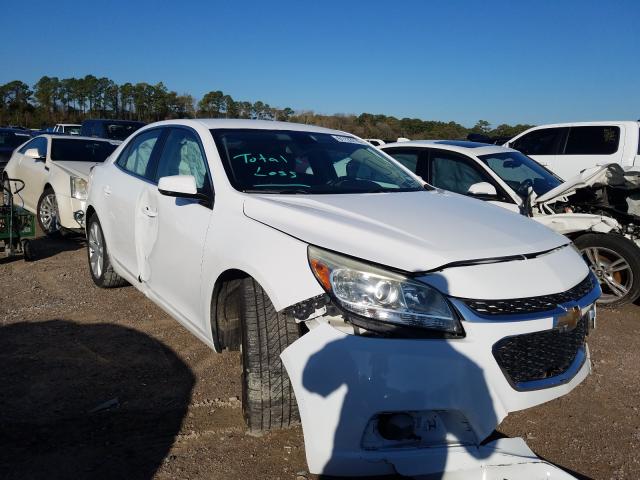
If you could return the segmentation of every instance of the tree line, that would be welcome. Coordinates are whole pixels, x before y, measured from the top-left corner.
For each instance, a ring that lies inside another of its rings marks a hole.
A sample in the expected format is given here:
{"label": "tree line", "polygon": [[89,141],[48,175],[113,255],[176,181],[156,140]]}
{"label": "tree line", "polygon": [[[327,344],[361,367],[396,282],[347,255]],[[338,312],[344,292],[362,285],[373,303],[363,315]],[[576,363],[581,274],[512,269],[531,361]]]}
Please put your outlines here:
{"label": "tree line", "polygon": [[399,119],[388,115],[364,113],[359,115],[347,114],[322,115],[309,111],[295,111],[290,107],[276,108],[262,101],[245,101],[237,100],[219,90],[208,92],[198,101],[188,93],[179,94],[169,89],[161,82],[154,84],[143,82],[118,84],[109,78],[87,75],[81,78],[63,78],[43,76],[32,86],[17,79],[0,86],[0,125],[18,125],[30,128],[41,128],[58,123],[79,123],[88,118],[115,118],[148,122],[174,118],[236,118],[290,121],[317,125],[347,131],[365,138],[379,138],[390,141],[400,137],[416,139],[466,138],[469,133],[479,133],[490,136],[510,137],[532,126],[523,124],[515,125],[501,124],[493,129],[487,120],[480,120],[470,129],[458,123],[408,118]]}

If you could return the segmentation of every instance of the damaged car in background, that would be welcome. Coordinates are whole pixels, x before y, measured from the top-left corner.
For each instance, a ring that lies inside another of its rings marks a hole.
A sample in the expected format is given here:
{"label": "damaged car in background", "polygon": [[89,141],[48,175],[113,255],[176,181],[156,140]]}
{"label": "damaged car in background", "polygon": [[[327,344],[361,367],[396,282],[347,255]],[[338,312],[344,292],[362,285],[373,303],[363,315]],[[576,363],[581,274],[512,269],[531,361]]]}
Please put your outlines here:
{"label": "damaged car in background", "polygon": [[626,172],[617,164],[592,168],[565,182],[531,158],[515,150],[499,146],[467,141],[436,140],[389,144],[379,147],[384,151],[421,176],[433,186],[486,201],[529,217],[570,238],[580,251],[601,285],[603,294],[599,301],[601,305],[620,306],[635,301],[640,295],[640,179],[637,172]]}
{"label": "damaged car in background", "polygon": [[306,125],[267,121],[198,119],[157,122],[137,131],[91,172],[87,210],[87,251],[90,276],[100,288],[132,284],[214,350],[241,350],[243,414],[252,432],[284,427],[301,420],[309,469],[317,474],[364,476],[391,474],[436,475],[440,478],[524,479],[573,478],[535,455],[520,438],[490,439],[495,427],[511,412],[531,407],[567,394],[591,372],[587,337],[595,322],[595,303],[601,292],[597,280],[567,238],[522,216],[429,186],[399,163],[362,140],[347,133]]}
{"label": "damaged car in background", "polygon": [[[25,143],[14,151],[2,175],[3,192],[12,192],[14,203],[23,207],[35,215],[41,230],[47,235],[56,235],[65,230],[83,231],[85,204],[87,196],[87,182],[90,170],[93,166],[104,161],[116,148],[116,142],[73,135],[48,134],[38,136]],[[14,178],[21,182],[12,182]],[[24,188],[19,187],[24,181]]]}

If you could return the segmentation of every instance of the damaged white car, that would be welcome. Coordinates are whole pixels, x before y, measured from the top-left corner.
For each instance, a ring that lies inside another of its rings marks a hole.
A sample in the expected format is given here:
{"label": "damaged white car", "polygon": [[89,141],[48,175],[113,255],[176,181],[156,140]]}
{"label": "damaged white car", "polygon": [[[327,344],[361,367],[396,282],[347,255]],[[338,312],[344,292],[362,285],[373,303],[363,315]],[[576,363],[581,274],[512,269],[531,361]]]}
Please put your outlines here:
{"label": "damaged white car", "polygon": [[531,158],[513,149],[488,144],[465,141],[436,140],[389,144],[379,147],[418,174],[433,186],[487,201],[507,209],[524,214],[568,237],[573,241],[600,282],[603,292],[599,302],[604,305],[619,306],[635,301],[640,295],[640,187],[639,172],[624,172],[621,166],[615,164],[586,170],[579,175],[565,182]]}
{"label": "damaged white car", "polygon": [[253,431],[284,427],[301,418],[309,467],[312,473],[365,476],[398,473],[409,475],[437,474],[440,478],[572,478],[534,455],[519,438],[484,442],[507,413],[537,405],[570,392],[591,371],[586,337],[595,320],[595,303],[600,293],[598,282],[566,238],[523,217],[484,203],[435,189],[371,145],[347,133],[304,125],[265,121],[219,120],[174,120],[147,125],[124,142],[105,163],[92,169],[87,212],[88,260],[93,281],[104,288],[130,282],[213,349],[242,350],[244,415]]}

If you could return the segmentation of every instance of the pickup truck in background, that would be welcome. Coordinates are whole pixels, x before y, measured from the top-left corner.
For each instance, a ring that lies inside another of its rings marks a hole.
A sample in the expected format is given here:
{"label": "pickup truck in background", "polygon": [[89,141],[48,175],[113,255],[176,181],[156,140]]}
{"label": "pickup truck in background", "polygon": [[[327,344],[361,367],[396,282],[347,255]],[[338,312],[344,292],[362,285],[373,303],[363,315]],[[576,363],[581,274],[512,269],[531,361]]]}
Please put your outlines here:
{"label": "pickup truck in background", "polygon": [[626,170],[640,170],[640,121],[604,121],[600,122],[581,122],[543,125],[532,128],[516,136],[503,145],[518,150],[534,159],[564,179],[571,178],[588,168],[615,163],[619,164]]}

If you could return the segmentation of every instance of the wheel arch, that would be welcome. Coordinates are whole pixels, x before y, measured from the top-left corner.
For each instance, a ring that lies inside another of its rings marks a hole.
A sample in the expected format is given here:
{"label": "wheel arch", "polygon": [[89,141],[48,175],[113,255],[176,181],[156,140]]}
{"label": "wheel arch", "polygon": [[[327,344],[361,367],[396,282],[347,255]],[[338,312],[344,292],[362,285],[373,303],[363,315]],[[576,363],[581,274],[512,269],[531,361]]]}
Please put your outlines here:
{"label": "wheel arch", "polygon": [[222,272],[215,281],[213,289],[210,296],[210,315],[209,315],[212,338],[215,350],[219,352],[226,349],[234,351],[239,350],[241,341],[241,326],[239,312],[233,309],[238,307],[230,303],[237,300],[237,289],[239,288],[241,281],[247,278],[253,278],[250,274],[243,270],[235,268],[231,268]]}

